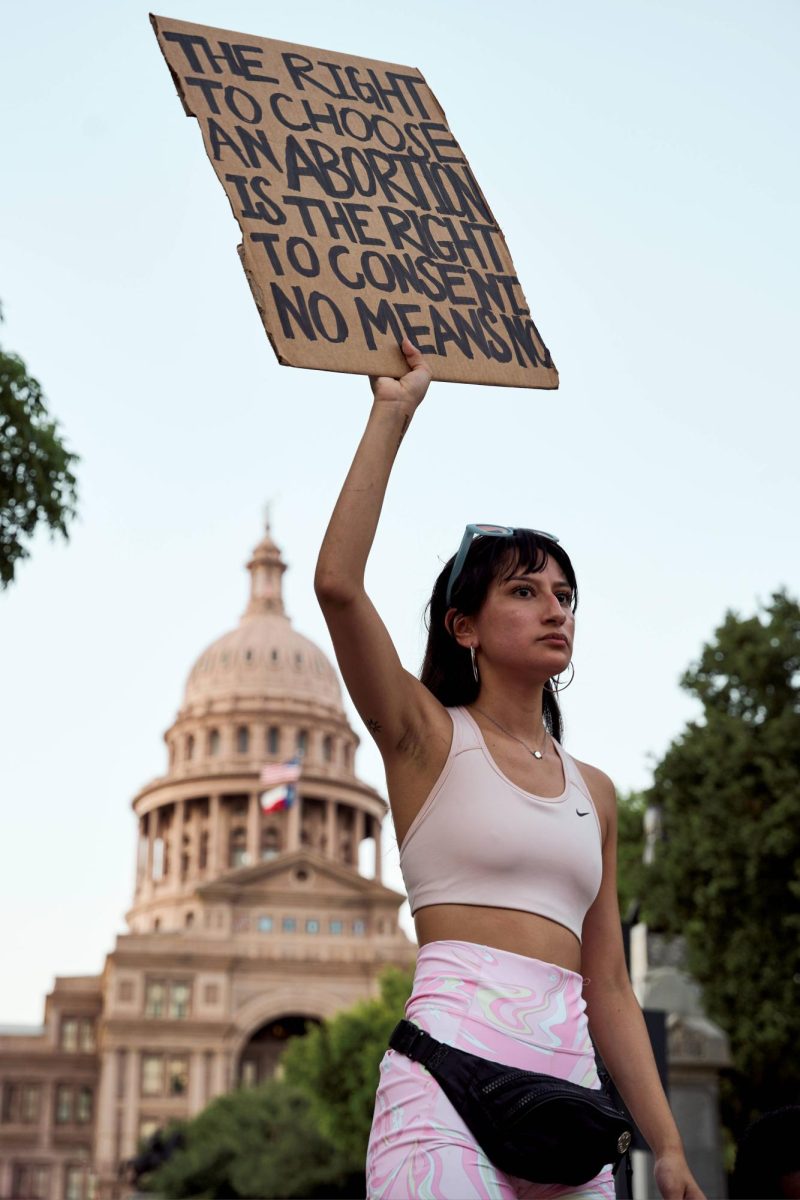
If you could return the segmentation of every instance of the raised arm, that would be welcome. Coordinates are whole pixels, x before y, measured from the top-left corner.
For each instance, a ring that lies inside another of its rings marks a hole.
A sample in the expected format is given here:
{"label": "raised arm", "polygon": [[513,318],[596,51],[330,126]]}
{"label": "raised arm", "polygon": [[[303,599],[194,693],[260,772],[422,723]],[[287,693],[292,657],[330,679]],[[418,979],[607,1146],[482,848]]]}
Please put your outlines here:
{"label": "raised arm", "polygon": [[425,395],[431,378],[421,353],[406,339],[401,346],[410,370],[398,380],[382,377],[371,380],[374,400],[366,428],[330,520],[319,555],[314,587],[333,640],[337,659],[348,690],[360,714],[387,762],[432,721],[448,722],[445,712],[416,677],[404,670],[388,632],[364,588],[365,567],[375,534],[388,480],[399,447],[416,410]]}

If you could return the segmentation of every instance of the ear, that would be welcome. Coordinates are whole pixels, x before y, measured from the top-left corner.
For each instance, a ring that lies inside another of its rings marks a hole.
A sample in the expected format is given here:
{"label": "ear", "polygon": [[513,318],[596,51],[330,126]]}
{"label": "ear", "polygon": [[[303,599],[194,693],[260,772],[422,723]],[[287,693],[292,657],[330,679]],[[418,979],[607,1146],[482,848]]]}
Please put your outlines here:
{"label": "ear", "polygon": [[467,649],[476,642],[476,633],[473,618],[457,611],[455,608],[451,608],[446,615],[445,624],[452,636],[459,645]]}

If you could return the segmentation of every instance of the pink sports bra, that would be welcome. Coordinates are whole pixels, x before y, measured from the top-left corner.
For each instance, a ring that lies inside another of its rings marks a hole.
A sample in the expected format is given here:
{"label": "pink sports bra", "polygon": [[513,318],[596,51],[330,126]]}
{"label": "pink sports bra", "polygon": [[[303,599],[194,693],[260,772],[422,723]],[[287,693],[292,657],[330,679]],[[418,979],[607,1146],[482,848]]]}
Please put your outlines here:
{"label": "pink sports bra", "polygon": [[454,726],[450,752],[439,777],[400,846],[400,864],[413,913],[432,904],[466,904],[514,909],[545,916],[569,928],[580,941],[584,916],[598,893],[602,876],[602,841],[598,816],[588,788],[574,760],[554,741],[564,769],[565,785],[562,795],[552,798],[539,797],[516,786],[501,771],[489,753],[479,727],[465,708],[448,709]]}

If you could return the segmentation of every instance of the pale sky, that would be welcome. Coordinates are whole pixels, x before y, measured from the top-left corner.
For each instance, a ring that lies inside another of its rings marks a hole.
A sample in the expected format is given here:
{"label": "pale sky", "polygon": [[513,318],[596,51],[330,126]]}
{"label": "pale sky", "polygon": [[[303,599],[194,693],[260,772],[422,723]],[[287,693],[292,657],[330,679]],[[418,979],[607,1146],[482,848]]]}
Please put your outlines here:
{"label": "pale sky", "polygon": [[[417,668],[422,648],[422,612],[435,576],[470,520],[535,526],[556,531],[575,562],[581,591],[573,686],[564,697],[568,749],[609,772],[622,790],[648,786],[654,762],[697,710],[677,682],[730,607],[748,615],[781,585],[799,594],[797,464],[798,219],[799,7],[791,0],[520,0],[494,3],[407,0],[401,5],[304,0],[292,5],[174,0],[164,15],[420,67],[441,103],[504,232],[536,321],[561,373],[557,393],[434,384],[401,449],[369,571],[369,587],[408,667]],[[2,837],[0,841],[0,1022],[39,1022],[54,975],[99,972],[132,897],[135,831],[130,798],[167,764],[161,735],[174,718],[191,665],[210,641],[235,625],[247,599],[244,562],[261,533],[264,503],[272,500],[273,532],[290,564],[284,595],[295,627],[332,653],[312,591],[313,566],[325,524],[369,408],[365,379],[278,367],[237,258],[238,231],[193,121],[185,118],[141,4],[45,1],[5,8],[0,58],[4,178],[0,196],[0,343],[20,353],[39,380],[80,464],[80,516],[68,545],[39,536],[15,583],[0,599]],[[354,714],[365,740],[357,760],[361,777],[383,789],[381,762]],[[399,887],[395,853],[387,837],[387,878]]]}

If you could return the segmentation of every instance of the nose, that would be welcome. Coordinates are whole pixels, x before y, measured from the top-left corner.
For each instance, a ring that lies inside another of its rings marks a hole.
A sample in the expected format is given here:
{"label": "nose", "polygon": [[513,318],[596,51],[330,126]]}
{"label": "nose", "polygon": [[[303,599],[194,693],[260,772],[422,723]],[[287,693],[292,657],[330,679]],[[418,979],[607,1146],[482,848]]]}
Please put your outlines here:
{"label": "nose", "polygon": [[563,625],[567,621],[568,610],[557,595],[551,593],[548,598],[548,605],[546,615],[546,620],[559,626]]}

